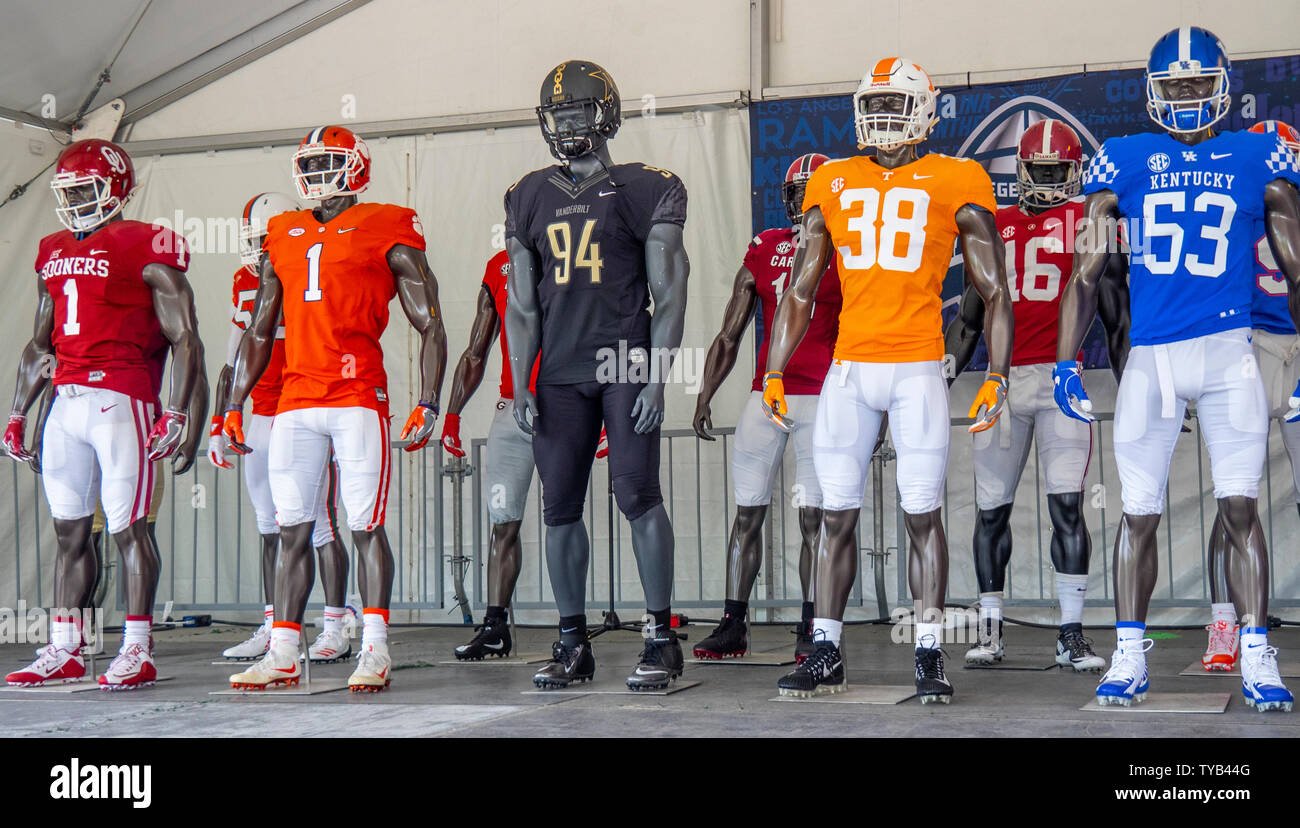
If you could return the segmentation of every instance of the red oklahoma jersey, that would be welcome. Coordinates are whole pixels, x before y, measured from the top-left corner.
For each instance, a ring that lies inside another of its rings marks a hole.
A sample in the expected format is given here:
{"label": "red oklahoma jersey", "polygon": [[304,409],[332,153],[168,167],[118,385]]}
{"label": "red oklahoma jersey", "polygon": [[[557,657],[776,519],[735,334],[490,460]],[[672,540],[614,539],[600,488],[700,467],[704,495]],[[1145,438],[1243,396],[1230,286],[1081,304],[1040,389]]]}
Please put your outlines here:
{"label": "red oklahoma jersey", "polygon": [[364,407],[388,414],[387,382],[380,339],[387,326],[390,302],[396,294],[396,281],[386,258],[393,246],[404,245],[423,251],[426,247],[419,219],[413,210],[389,204],[358,203],[322,225],[309,210],[284,213],[270,218],[264,245],[283,288],[282,312],[285,331],[285,362],[279,412],[314,407]]}
{"label": "red oklahoma jersey", "polygon": [[[280,398],[285,358],[284,337],[284,328],[281,324],[277,329],[268,365],[250,395],[252,402],[252,413],[261,416],[275,416]],[[258,277],[249,272],[248,267],[241,267],[234,273],[232,294],[233,322],[240,330],[247,330],[251,323],[259,281]]]}
{"label": "red oklahoma jersey", "polygon": [[143,280],[142,270],[153,262],[186,271],[190,255],[183,239],[167,228],[132,220],[112,221],[79,241],[71,231],[62,230],[42,238],[34,265],[54,303],[54,321],[51,339],[58,365],[53,380],[54,386],[73,384],[113,390],[146,402],[157,401],[161,379],[159,352],[166,344],[154,310],[152,290]]}
{"label": "red oklahoma jersey", "polygon": [[[786,394],[819,394],[832,358],[838,332],[842,298],[835,257],[831,256],[815,297],[812,319],[808,331],[791,357],[782,375]],[[761,392],[763,375],[766,371],[769,336],[773,326],[774,315],[782,294],[789,288],[790,273],[795,253],[795,238],[794,227],[766,229],[753,239],[742,262],[754,277],[762,318],[762,340],[759,344],[756,371],[751,389]]]}
{"label": "red oklahoma jersey", "polygon": [[996,215],[997,225],[1005,246],[1007,278],[1013,305],[1015,332],[1011,362],[1013,366],[1055,362],[1060,298],[1072,269],[1074,244],[1083,215],[1082,200],[1069,201],[1038,214],[1027,213],[1018,206],[1000,208]]}
{"label": "red oklahoma jersey", "polygon": [[[483,288],[488,291],[494,302],[500,325],[499,337],[502,362],[502,371],[500,383],[500,395],[502,399],[513,399],[513,386],[505,324],[507,301],[507,286],[510,264],[507,252],[503,250],[496,254],[488,261],[483,281]],[[534,364],[530,381],[530,390],[535,393],[537,376],[540,363],[540,354]]]}

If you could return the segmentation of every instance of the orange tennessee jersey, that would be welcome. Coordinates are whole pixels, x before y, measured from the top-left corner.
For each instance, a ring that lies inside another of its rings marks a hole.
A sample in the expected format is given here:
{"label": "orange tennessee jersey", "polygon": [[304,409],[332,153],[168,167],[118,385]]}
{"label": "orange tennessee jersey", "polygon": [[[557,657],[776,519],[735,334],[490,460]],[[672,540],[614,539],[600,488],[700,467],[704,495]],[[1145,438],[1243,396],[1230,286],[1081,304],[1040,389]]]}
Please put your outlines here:
{"label": "orange tennessee jersey", "polygon": [[387,413],[387,382],[380,339],[388,323],[390,302],[396,294],[396,280],[385,257],[396,244],[425,250],[422,228],[414,210],[387,204],[359,203],[322,225],[309,210],[280,214],[269,221],[264,246],[283,288],[283,319],[286,333],[284,378],[278,412],[305,408],[361,406]]}
{"label": "orange tennessee jersey", "polygon": [[941,290],[952,256],[956,234],[955,213],[969,203],[997,213],[990,177],[977,162],[933,153],[891,171],[864,155],[824,163],[815,171],[806,188],[803,210],[819,207],[837,254],[843,301],[834,356],[837,360],[887,363],[941,360],[944,354],[941,314]]}
{"label": "orange tennessee jersey", "polygon": [[[284,362],[284,329],[282,325],[277,330],[270,359],[265,370],[250,394],[253,414],[261,416],[274,416],[277,410],[281,391]],[[250,273],[246,267],[240,267],[233,276],[232,301],[233,312],[232,321],[240,330],[247,330],[251,323],[259,281],[258,277]]]}

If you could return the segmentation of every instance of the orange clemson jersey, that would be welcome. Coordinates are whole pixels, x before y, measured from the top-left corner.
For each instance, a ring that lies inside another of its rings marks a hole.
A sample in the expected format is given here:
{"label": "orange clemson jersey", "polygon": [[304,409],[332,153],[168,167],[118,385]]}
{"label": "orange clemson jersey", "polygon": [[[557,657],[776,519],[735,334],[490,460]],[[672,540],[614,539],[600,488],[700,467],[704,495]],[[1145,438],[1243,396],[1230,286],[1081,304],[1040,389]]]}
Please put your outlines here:
{"label": "orange clemson jersey", "polygon": [[941,314],[941,287],[950,263],[957,234],[955,213],[969,203],[996,213],[992,181],[977,161],[930,153],[909,164],[890,170],[879,165],[872,157],[859,156],[823,163],[807,183],[803,208],[819,207],[837,254],[843,301],[834,356],[837,360],[890,363],[941,360],[944,354]]}
{"label": "orange clemson jersey", "polygon": [[[284,329],[282,324],[277,330],[270,359],[265,370],[250,394],[253,414],[261,416],[274,416],[277,411],[282,384],[284,363]],[[245,332],[251,323],[259,281],[246,267],[241,267],[234,274],[232,292],[233,324]]]}
{"label": "orange clemson jersey", "polygon": [[361,406],[387,413],[387,381],[380,339],[388,323],[390,302],[396,294],[396,280],[385,257],[396,244],[425,250],[422,227],[414,210],[387,204],[358,203],[322,225],[309,210],[285,213],[270,219],[264,245],[283,288],[282,308],[285,331],[285,362],[279,412],[305,408]]}

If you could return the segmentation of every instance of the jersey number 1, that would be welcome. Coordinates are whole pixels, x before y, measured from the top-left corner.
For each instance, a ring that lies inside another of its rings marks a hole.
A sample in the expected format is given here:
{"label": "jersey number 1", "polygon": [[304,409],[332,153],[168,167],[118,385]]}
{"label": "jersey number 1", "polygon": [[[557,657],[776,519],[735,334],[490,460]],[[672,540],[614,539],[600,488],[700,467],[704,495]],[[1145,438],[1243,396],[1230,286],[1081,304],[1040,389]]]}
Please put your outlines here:
{"label": "jersey number 1", "polygon": [[67,300],[67,320],[63,326],[63,335],[72,336],[80,333],[80,325],[77,319],[78,291],[76,281],[69,278],[63,285],[63,292]]}
{"label": "jersey number 1", "polygon": [[306,256],[308,263],[308,285],[304,293],[304,302],[316,302],[323,300],[323,293],[319,286],[320,272],[320,258],[323,247],[323,242],[317,242],[308,249]]}

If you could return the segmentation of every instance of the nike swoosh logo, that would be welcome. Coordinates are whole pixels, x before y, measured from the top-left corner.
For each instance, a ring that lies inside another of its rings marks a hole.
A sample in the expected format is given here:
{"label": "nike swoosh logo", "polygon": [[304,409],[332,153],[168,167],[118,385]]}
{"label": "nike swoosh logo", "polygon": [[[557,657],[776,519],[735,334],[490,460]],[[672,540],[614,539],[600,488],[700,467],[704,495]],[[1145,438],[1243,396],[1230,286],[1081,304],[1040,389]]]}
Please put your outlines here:
{"label": "nike swoosh logo", "polygon": [[1210,156],[1212,160],[1219,160],[1223,158],[1226,158],[1232,155],[1232,153],[1227,153],[1221,154],[1211,153]]}
{"label": "nike swoosh logo", "polygon": [[274,668],[277,672],[290,673],[296,671],[296,664],[294,667],[284,668]]}
{"label": "nike swoosh logo", "polygon": [[106,407],[101,407],[101,413],[104,413],[113,408],[118,404],[114,404]]}
{"label": "nike swoosh logo", "polygon": [[577,628],[561,628],[562,633],[567,633],[571,632],[576,631]]}
{"label": "nike swoosh logo", "polygon": [[484,646],[490,649],[495,650],[501,650],[504,646],[504,642],[498,642],[495,644],[485,644]]}
{"label": "nike swoosh logo", "polygon": [[616,194],[616,191],[600,191],[598,194],[599,197],[603,197]]}
{"label": "nike swoosh logo", "polygon": [[927,179],[933,177],[933,174],[927,175],[913,174],[914,180],[918,180]]}
{"label": "nike swoosh logo", "polygon": [[109,252],[105,249],[92,249],[87,253],[92,256],[101,253],[105,253]]}
{"label": "nike swoosh logo", "polygon": [[645,670],[639,667],[635,670],[637,675],[649,675],[656,674],[662,672],[661,670]]}
{"label": "nike swoosh logo", "polygon": [[350,228],[340,228],[336,231],[341,234],[352,231],[358,228],[352,227]]}

